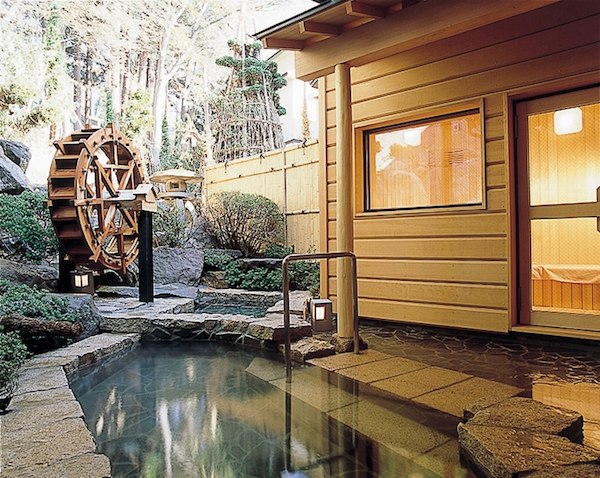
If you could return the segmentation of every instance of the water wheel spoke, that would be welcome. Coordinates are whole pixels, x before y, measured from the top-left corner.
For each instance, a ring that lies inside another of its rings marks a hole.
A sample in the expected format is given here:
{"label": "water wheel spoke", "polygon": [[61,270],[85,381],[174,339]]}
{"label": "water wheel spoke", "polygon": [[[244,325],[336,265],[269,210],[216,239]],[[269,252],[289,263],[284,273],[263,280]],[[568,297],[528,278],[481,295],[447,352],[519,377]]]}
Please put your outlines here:
{"label": "water wheel spoke", "polygon": [[129,169],[124,173],[119,182],[119,189],[127,189],[127,186],[133,176],[133,170],[134,164],[132,161],[129,166]]}
{"label": "water wheel spoke", "polygon": [[129,210],[123,209],[121,211],[123,218],[137,233],[137,222],[135,218],[134,218]]}
{"label": "water wheel spoke", "polygon": [[104,185],[108,191],[111,197],[115,197],[118,196],[118,192],[114,185],[111,172],[109,172],[103,167],[99,161],[96,161],[96,166],[100,179],[100,183]]}

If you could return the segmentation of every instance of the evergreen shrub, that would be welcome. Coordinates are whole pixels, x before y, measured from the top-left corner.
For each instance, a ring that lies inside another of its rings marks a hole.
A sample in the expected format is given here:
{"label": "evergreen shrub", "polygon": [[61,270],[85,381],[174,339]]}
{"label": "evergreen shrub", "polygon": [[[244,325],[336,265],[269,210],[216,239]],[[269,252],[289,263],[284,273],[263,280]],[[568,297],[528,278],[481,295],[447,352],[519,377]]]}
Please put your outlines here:
{"label": "evergreen shrub", "polygon": [[69,301],[64,297],[56,296],[51,294],[46,291],[33,288],[23,284],[15,283],[9,281],[5,279],[0,279],[0,316],[11,314],[19,314],[27,317],[36,318],[47,320],[75,322],[79,321],[81,318],[79,314],[69,307]]}
{"label": "evergreen shrub", "polygon": [[218,192],[210,196],[205,207],[205,215],[207,231],[214,236],[220,247],[227,249],[236,249],[241,251],[244,257],[254,257],[262,255],[268,246],[282,241],[284,221],[283,215],[273,201],[261,195],[242,193],[238,191]]}
{"label": "evergreen shrub", "polygon": [[58,241],[50,219],[49,211],[44,203],[46,196],[40,193],[26,191],[18,195],[0,194],[0,233],[6,234],[10,237],[16,239],[23,251],[23,255],[30,260],[36,262],[54,255],[58,254]]}

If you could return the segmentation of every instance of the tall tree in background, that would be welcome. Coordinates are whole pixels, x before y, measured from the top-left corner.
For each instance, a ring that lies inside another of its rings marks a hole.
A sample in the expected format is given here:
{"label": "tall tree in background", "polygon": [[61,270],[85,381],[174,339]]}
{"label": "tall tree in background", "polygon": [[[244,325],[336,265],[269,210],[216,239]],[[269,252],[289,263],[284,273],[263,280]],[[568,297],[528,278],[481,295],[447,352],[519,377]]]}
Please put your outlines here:
{"label": "tall tree in background", "polygon": [[276,62],[260,60],[259,53],[262,46],[258,42],[241,44],[232,40],[227,42],[232,54],[217,59],[217,64],[231,69],[224,91],[213,100],[212,128],[215,136],[214,157],[217,162],[225,162],[283,147],[283,136],[279,115],[285,114],[285,109],[280,104],[277,90],[286,85],[286,79],[278,72]]}

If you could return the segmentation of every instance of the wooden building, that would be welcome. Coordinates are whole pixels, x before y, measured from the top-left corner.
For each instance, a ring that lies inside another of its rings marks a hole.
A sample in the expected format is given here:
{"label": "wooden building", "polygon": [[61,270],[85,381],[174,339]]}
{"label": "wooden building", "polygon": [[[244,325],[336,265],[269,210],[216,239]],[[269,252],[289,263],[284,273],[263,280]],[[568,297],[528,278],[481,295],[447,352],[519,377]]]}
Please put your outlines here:
{"label": "wooden building", "polygon": [[[360,316],[367,318],[505,333],[515,331],[600,339],[600,3],[596,0],[360,0],[332,0],[256,35],[268,47],[296,50],[296,75],[305,81],[319,78],[321,107],[321,251],[353,250],[358,258]],[[345,317],[351,308],[348,264],[331,262],[322,268],[322,293],[336,300],[341,323],[339,334],[350,338],[351,325]]]}

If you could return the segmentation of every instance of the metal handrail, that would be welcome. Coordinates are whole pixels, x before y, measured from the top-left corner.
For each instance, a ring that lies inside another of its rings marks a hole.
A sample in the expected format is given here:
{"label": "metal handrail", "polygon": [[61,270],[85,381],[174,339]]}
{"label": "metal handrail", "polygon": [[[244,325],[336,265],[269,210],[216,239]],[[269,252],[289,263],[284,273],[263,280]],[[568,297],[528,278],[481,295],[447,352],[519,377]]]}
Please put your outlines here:
{"label": "metal handrail", "polygon": [[291,254],[285,257],[282,262],[283,274],[284,324],[285,342],[286,381],[291,383],[291,376],[292,372],[291,359],[290,326],[289,284],[289,263],[298,260],[308,260],[338,258],[346,257],[352,259],[352,286],[353,308],[354,313],[353,322],[353,327],[354,353],[359,354],[359,330],[358,304],[357,287],[357,263],[356,256],[350,252],[332,252],[328,253],[305,253]]}

